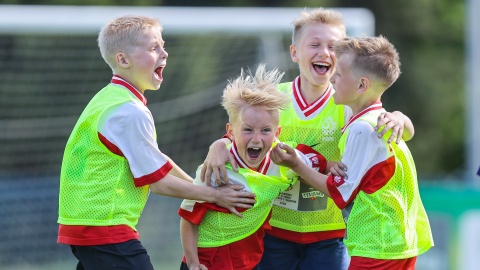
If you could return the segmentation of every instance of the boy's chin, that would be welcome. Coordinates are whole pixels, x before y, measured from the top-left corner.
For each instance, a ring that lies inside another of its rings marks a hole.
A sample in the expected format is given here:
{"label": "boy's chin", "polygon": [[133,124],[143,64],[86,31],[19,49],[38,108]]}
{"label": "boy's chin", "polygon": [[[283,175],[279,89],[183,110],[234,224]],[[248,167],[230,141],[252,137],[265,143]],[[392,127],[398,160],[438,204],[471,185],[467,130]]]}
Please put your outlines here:
{"label": "boy's chin", "polygon": [[339,105],[344,104],[340,102],[342,101],[338,99],[335,94],[333,95],[334,103],[337,105]]}
{"label": "boy's chin", "polygon": [[254,161],[256,162],[254,162],[250,160],[248,161],[250,162],[246,162],[249,167],[252,168],[259,169],[257,168],[261,165],[261,161],[266,157],[264,156],[260,156]]}
{"label": "boy's chin", "polygon": [[151,88],[152,89],[148,89],[146,90],[151,90],[155,91],[160,89],[161,85],[161,82],[157,87],[157,85]]}

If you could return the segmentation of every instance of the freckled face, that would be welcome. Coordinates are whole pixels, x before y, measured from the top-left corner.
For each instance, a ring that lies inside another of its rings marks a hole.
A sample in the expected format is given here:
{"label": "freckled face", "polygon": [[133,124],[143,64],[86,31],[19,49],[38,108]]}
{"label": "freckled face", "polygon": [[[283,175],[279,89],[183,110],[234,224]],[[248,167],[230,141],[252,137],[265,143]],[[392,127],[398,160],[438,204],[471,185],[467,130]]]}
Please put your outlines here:
{"label": "freckled face", "polygon": [[273,116],[271,113],[263,109],[248,107],[240,113],[239,118],[235,123],[227,123],[227,131],[233,140],[235,140],[240,157],[250,168],[258,169],[263,159],[271,148],[273,143],[280,133],[280,127],[278,127],[278,117]]}
{"label": "freckled face", "polygon": [[158,90],[163,80],[162,72],[165,66],[168,55],[164,47],[165,43],[162,38],[160,27],[154,27],[145,30],[145,32],[140,35],[136,43],[136,45],[128,56],[130,61],[129,73],[130,75],[129,82],[134,85],[137,89],[143,93],[146,90]]}

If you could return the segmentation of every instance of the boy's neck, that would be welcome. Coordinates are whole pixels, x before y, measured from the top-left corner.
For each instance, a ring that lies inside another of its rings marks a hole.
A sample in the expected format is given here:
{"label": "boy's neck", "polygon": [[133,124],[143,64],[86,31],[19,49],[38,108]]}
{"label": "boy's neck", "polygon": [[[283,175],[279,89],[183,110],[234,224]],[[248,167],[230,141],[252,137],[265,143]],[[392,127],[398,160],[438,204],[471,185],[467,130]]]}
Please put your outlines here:
{"label": "boy's neck", "polygon": [[300,92],[307,103],[310,104],[318,100],[328,89],[330,85],[330,83],[322,84],[318,86],[311,84],[307,83],[306,80],[301,80],[300,91]]}
{"label": "boy's neck", "polygon": [[352,114],[355,115],[356,115],[372,105],[381,101],[380,97],[379,97],[375,99],[367,99],[359,101],[354,104],[350,104],[348,105],[352,110]]}

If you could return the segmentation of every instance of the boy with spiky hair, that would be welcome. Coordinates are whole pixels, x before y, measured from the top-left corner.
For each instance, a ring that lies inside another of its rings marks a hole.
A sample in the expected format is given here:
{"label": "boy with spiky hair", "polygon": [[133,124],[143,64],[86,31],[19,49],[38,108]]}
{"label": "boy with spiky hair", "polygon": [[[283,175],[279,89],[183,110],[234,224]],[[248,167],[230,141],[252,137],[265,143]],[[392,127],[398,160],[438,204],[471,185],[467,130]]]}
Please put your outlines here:
{"label": "boy with spiky hair", "polygon": [[428,219],[420,197],[414,161],[408,148],[403,140],[398,143],[391,143],[386,139],[378,137],[375,127],[378,116],[386,111],[382,108],[381,96],[396,80],[400,74],[400,63],[398,53],[392,44],[385,37],[373,37],[344,39],[337,42],[335,46],[337,61],[336,71],[331,80],[336,90],[334,97],[335,103],[349,106],[353,112],[353,116],[343,128],[339,144],[342,157],[340,161],[349,168],[345,176],[325,175],[312,170],[297,159],[293,148],[282,145],[272,151],[272,158],[276,163],[292,168],[307,183],[331,198],[342,211],[347,227],[344,241],[351,259],[349,270],[373,269],[378,270],[397,269],[414,270],[417,256],[425,252],[434,245]]}
{"label": "boy with spiky hair", "polygon": [[[273,200],[283,191],[290,187],[297,180],[293,175],[289,175],[288,169],[280,167],[271,162],[269,155],[272,147],[280,133],[279,118],[280,110],[285,108],[290,102],[290,98],[287,94],[278,92],[276,88],[282,76],[277,69],[267,72],[261,64],[254,75],[242,73],[239,77],[229,83],[224,91],[222,104],[229,116],[229,121],[226,126],[227,134],[232,141],[229,149],[240,168],[238,173],[228,168],[227,173],[230,183],[244,185],[247,190],[256,194],[256,203],[252,208],[245,211],[241,219],[205,202],[189,200],[184,200],[179,211],[181,217],[181,238],[184,251],[184,256],[181,269],[238,270],[248,270],[255,269],[263,254],[263,239],[266,229],[269,229],[269,219]],[[312,149],[306,146],[298,145],[296,153],[308,166],[323,170],[326,165],[326,160]],[[201,165],[194,183],[203,186],[207,184],[200,179]],[[217,184],[212,177],[212,186]]]}

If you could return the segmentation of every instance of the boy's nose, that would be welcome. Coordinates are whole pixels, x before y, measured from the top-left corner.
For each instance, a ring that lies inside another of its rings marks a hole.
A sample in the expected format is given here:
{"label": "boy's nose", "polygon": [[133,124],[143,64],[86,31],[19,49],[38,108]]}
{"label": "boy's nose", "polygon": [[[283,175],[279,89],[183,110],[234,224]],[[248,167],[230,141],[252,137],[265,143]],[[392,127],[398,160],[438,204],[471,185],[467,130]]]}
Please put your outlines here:
{"label": "boy's nose", "polygon": [[261,137],[259,132],[255,132],[252,138],[252,142],[255,143],[259,143],[261,141]]}
{"label": "boy's nose", "polygon": [[323,58],[327,58],[328,57],[330,53],[327,47],[320,47],[318,50],[317,55],[318,55]]}

